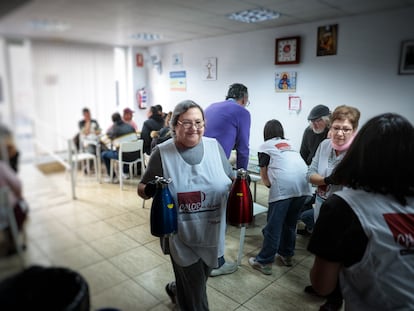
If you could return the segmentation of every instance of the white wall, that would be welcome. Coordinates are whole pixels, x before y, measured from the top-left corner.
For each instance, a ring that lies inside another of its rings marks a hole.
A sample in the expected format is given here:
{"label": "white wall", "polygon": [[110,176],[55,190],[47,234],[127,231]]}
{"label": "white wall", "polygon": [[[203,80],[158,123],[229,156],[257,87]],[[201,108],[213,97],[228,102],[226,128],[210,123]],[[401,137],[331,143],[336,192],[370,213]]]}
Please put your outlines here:
{"label": "white wall", "polygon": [[35,130],[33,124],[32,119],[35,115],[33,79],[33,75],[31,57],[31,42],[28,40],[17,40],[7,45],[9,81],[10,85],[10,95],[8,103],[10,105],[12,113],[8,116],[9,127],[13,132],[17,146],[20,152],[19,161],[24,161],[33,157],[35,153],[35,147],[33,143],[33,138]]}
{"label": "white wall", "polygon": [[9,90],[8,70],[7,63],[8,56],[6,40],[0,37],[0,84],[1,82],[0,89],[1,94],[0,103],[0,122],[10,127],[10,122],[11,108]]}
{"label": "white wall", "polygon": [[112,113],[121,109],[116,106],[115,89],[114,50],[110,47],[69,44],[64,43],[32,42],[33,81],[36,93],[35,104],[35,117],[39,121],[36,128],[36,137],[42,141],[51,151],[66,150],[67,146],[66,140],[74,136],[78,130],[78,122],[82,117],[82,107],[89,107],[93,119],[97,119],[104,131],[112,124],[111,117]]}
{"label": "white wall", "polygon": [[[0,73],[3,84],[3,101],[0,105],[0,111],[3,121],[10,120],[15,112],[31,114],[45,122],[56,132],[68,139],[77,132],[76,126],[84,106],[91,108],[93,117],[97,118],[104,130],[111,124],[110,114],[127,106],[136,108],[135,92],[138,87],[147,86],[150,105],[162,104],[165,111],[172,110],[176,103],[185,99],[193,99],[203,107],[224,99],[229,85],[237,81],[248,86],[251,104],[248,108],[252,113],[251,148],[256,149],[262,142],[262,133],[265,122],[272,118],[280,119],[285,129],[286,137],[290,138],[295,146],[299,147],[303,131],[307,124],[306,118],[311,108],[318,104],[325,104],[332,109],[341,104],[354,105],[362,111],[361,123],[381,112],[392,111],[405,115],[409,120],[414,121],[414,75],[398,75],[397,71],[401,44],[403,40],[414,39],[414,8],[394,12],[319,22],[219,37],[151,47],[148,51],[134,48],[125,49],[126,64],[126,87],[122,86],[120,101],[117,106],[115,95],[114,53],[111,47],[53,42],[24,42],[20,50],[16,47],[9,47],[4,39],[0,38]],[[302,44],[301,63],[297,65],[274,66],[275,39],[286,36],[301,36]],[[292,94],[302,97],[302,112],[298,113],[288,111],[288,93],[275,93],[274,88],[274,73],[281,70],[296,71],[298,76],[297,92]],[[318,25],[339,24],[338,54],[334,56],[316,57],[316,39]],[[216,81],[202,80],[202,61],[207,57],[218,57],[218,72]],[[185,70],[187,74],[187,92],[170,91],[169,72]],[[42,131],[37,129],[35,134],[54,150],[65,148],[64,140],[57,141],[47,130]],[[135,67],[135,55],[138,51],[144,53],[145,69]],[[146,117],[146,110],[137,109],[134,118],[140,128]],[[162,73],[150,63],[151,54],[162,60]],[[173,65],[173,54],[183,54],[183,65]],[[33,101],[33,110],[26,108],[28,100]],[[8,73],[7,62],[12,63],[10,77]]]}
{"label": "white wall", "polygon": [[[345,104],[357,107],[361,110],[361,124],[375,115],[385,112],[396,112],[406,116],[410,121],[414,122],[414,75],[398,75],[398,64],[401,44],[403,40],[414,39],[414,8],[410,9],[372,15],[332,20],[215,38],[197,40],[175,44],[162,45],[150,48],[150,55],[154,50],[162,58],[163,70],[162,75],[152,68],[148,67],[151,89],[152,105],[161,104],[165,110],[172,110],[175,104],[184,99],[192,99],[204,107],[213,102],[224,100],[229,84],[236,82],[244,83],[249,89],[250,104],[249,108],[252,116],[251,139],[251,148],[256,149],[263,141],[262,135],[264,123],[271,118],[279,119],[283,124],[286,137],[291,139],[294,145],[299,148],[303,131],[307,124],[307,116],[312,107],[318,104],[324,104],[333,109],[338,105]],[[281,70],[296,71],[298,80],[296,94],[302,98],[302,111],[298,114],[288,110],[288,93],[276,93],[274,89],[274,73]],[[275,39],[286,36],[301,36],[301,62],[297,65],[274,66]],[[338,24],[338,51],[336,56],[316,57],[317,27],[328,24]],[[169,91],[169,71],[185,70],[187,74],[187,92]],[[207,57],[218,57],[218,72],[216,81],[202,81],[202,60]],[[181,52],[183,56],[183,65],[172,65],[172,55]]]}

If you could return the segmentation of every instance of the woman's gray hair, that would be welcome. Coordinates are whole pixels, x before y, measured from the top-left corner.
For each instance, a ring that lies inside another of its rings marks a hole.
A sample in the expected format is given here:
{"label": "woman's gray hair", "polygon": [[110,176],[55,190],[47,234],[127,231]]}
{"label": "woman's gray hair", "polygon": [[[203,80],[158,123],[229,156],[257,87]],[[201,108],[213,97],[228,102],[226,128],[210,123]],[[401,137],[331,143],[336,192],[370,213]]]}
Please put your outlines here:
{"label": "woman's gray hair", "polygon": [[197,108],[201,111],[203,122],[204,120],[204,112],[202,108],[198,104],[191,100],[184,100],[176,105],[172,113],[171,119],[170,122],[170,126],[172,134],[172,137],[176,137],[175,128],[177,126],[179,117],[184,113],[188,111],[191,108]]}

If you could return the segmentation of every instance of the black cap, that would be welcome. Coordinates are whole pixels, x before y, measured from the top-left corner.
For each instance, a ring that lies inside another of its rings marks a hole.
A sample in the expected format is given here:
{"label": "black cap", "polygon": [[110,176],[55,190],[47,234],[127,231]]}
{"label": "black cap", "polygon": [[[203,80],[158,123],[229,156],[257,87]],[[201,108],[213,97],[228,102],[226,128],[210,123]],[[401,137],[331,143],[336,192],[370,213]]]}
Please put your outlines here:
{"label": "black cap", "polygon": [[319,118],[330,115],[330,112],[328,107],[323,105],[316,105],[311,111],[308,117],[308,119],[309,121],[318,119]]}

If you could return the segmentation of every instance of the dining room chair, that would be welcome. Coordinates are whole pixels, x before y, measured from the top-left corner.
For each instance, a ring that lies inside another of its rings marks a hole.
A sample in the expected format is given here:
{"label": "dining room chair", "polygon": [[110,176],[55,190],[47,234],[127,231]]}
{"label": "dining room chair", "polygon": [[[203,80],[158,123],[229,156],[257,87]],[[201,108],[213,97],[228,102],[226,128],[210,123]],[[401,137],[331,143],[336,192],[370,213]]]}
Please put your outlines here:
{"label": "dining room chair", "polygon": [[140,165],[140,171],[141,177],[144,172],[145,168],[144,161],[143,142],[142,138],[134,141],[121,142],[119,146],[118,155],[118,159],[111,159],[110,170],[110,176],[114,176],[115,165],[117,164],[118,168],[118,174],[120,189],[123,190],[123,169],[124,165],[129,165],[129,178],[132,179],[134,174],[138,174],[138,165]]}
{"label": "dining room chair", "polygon": [[69,155],[68,159],[72,169],[73,169],[75,182],[76,182],[77,178],[78,167],[80,164],[82,172],[87,172],[85,173],[90,174],[91,170],[90,166],[90,162],[94,163],[93,164],[96,176],[98,183],[100,180],[100,146],[98,142],[96,145],[96,154],[88,152],[81,147],[78,151],[72,139],[70,141]]}

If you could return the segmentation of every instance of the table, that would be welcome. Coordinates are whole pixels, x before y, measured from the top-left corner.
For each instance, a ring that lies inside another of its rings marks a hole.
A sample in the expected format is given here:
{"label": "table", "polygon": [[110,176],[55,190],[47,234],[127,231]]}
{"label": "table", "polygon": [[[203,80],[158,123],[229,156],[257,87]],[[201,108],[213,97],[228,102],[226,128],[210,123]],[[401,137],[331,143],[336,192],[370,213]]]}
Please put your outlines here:
{"label": "table", "polygon": [[[244,243],[246,230],[246,226],[242,226],[240,230],[240,236],[239,249],[237,263],[239,265],[241,264],[241,260],[243,253]],[[261,205],[255,202],[253,204],[253,217],[254,217],[259,214],[267,212],[268,208]]]}
{"label": "table", "polygon": [[257,182],[261,180],[261,179],[260,175],[255,174],[253,173],[249,173],[251,180],[251,181],[253,184],[253,201],[256,202],[257,185]]}

